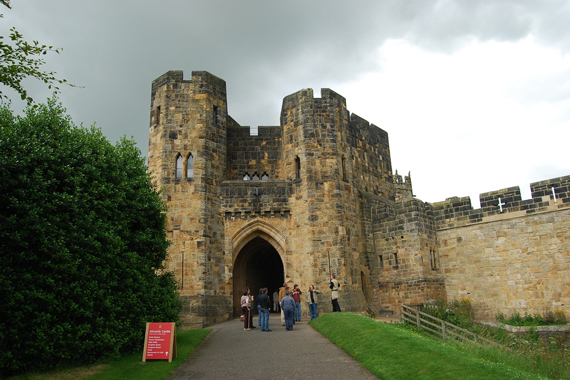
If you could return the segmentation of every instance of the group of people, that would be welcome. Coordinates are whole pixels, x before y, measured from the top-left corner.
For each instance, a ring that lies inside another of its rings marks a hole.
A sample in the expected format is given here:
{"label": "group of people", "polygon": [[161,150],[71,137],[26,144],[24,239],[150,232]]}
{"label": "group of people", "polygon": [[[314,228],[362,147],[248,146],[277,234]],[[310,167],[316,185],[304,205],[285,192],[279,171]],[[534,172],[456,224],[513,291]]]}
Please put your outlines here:
{"label": "group of people", "polygon": [[[273,294],[273,305],[274,311],[281,310],[281,325],[286,327],[286,331],[292,331],[294,323],[301,320],[301,296],[303,293],[297,283],[291,289],[286,282],[280,289]],[[269,316],[271,308],[271,300],[268,294],[268,288],[260,288],[257,300],[257,307],[259,314],[259,320],[258,322],[262,332],[270,332],[269,325]],[[254,301],[249,288],[246,288],[241,298],[241,303],[242,315],[244,323],[244,331],[250,331],[253,327],[253,320],[252,309]],[[314,285],[310,285],[308,290],[305,296],[305,300],[309,307],[309,311],[311,320],[317,317],[318,294],[323,293],[315,289]],[[340,284],[336,279],[334,274],[331,274],[330,279],[331,299],[333,308],[333,312],[341,312],[338,302]]]}

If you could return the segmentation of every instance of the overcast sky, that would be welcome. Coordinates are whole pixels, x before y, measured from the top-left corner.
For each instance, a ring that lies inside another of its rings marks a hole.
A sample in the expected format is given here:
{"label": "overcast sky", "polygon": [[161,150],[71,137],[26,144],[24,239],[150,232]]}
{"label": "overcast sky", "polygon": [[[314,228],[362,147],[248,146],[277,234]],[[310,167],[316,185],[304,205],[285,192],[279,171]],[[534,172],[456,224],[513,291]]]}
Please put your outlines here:
{"label": "overcast sky", "polygon": [[[392,167],[401,174],[411,173],[415,196],[424,201],[437,202],[452,196],[469,196],[477,208],[479,193],[520,185],[524,198],[530,197],[529,183],[570,174],[570,3],[566,0],[470,0],[456,1],[402,0],[338,1],[204,0],[119,1],[99,0],[12,0],[12,10],[2,9],[1,36],[13,25],[28,39],[62,48],[61,54],[46,55],[46,68],[82,88],[62,88],[60,99],[76,124],[96,124],[112,142],[125,135],[134,137],[143,155],[147,156],[151,81],[169,70],[183,70],[188,80],[192,71],[207,71],[227,81],[229,114],[242,126],[277,125],[283,97],[304,88],[313,88],[317,97],[321,88],[330,88],[346,97],[348,109],[389,133]],[[42,101],[51,95],[39,82],[27,81],[26,85],[34,99]],[[22,108],[21,102],[13,95],[12,109]]]}

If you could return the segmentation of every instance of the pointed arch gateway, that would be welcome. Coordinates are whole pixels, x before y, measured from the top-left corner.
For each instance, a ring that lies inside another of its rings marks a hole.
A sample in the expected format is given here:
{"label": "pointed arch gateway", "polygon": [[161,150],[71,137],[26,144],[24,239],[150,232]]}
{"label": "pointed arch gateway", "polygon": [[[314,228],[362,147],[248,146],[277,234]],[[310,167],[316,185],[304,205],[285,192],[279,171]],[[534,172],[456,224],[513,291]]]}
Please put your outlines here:
{"label": "pointed arch gateway", "polygon": [[234,317],[241,314],[240,300],[245,287],[250,287],[252,295],[257,296],[259,288],[267,287],[270,295],[283,284],[285,276],[283,260],[285,249],[285,240],[278,230],[266,222],[257,220],[240,229],[232,238],[233,266],[233,307]]}

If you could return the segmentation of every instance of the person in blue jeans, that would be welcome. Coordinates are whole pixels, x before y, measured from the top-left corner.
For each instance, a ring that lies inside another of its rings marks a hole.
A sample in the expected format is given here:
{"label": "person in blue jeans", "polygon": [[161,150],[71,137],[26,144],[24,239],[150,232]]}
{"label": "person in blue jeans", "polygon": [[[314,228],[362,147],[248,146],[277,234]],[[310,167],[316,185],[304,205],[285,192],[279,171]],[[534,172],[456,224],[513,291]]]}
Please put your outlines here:
{"label": "person in blue jeans", "polygon": [[307,293],[306,298],[306,302],[308,303],[309,307],[310,314],[311,320],[317,318],[317,302],[318,304],[317,294],[323,293],[321,291],[315,290],[314,285],[310,285],[309,290]]}
{"label": "person in blue jeans", "polygon": [[286,328],[287,331],[292,331],[293,327],[295,307],[295,303],[294,299],[290,296],[291,292],[290,290],[286,290],[285,295],[281,302],[281,307],[284,313]]}
{"label": "person in blue jeans", "polygon": [[301,321],[301,296],[302,292],[297,284],[295,284],[293,288],[293,292],[292,296],[295,302],[294,322],[295,321]]}
{"label": "person in blue jeans", "polygon": [[267,294],[268,290],[267,288],[260,289],[262,292],[258,298],[258,306],[260,307],[261,325],[261,332],[270,332],[269,325],[269,318],[271,306],[271,300]]}

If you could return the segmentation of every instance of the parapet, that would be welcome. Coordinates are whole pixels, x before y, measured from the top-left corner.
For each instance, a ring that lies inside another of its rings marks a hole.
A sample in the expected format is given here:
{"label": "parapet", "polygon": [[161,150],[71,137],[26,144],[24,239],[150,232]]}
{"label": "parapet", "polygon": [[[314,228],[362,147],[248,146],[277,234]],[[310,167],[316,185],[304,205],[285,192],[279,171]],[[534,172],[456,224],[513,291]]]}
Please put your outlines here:
{"label": "parapet", "polygon": [[225,88],[226,84],[224,80],[206,71],[192,71],[192,80],[183,80],[183,70],[170,70],[153,81],[152,84],[151,96],[153,99],[158,88],[168,85],[172,85],[180,83],[193,83],[197,84],[199,88],[216,87],[222,87],[225,94]]}
{"label": "parapet", "polygon": [[483,222],[487,220],[495,220],[502,217],[516,217],[540,212],[553,211],[563,208],[570,208],[570,176],[564,176],[530,184],[532,199],[522,200],[519,186],[511,187],[480,194],[481,209],[473,209],[470,197],[455,197],[449,198],[442,202],[433,203],[433,214],[438,228],[450,228],[473,223]]}
{"label": "parapet", "polygon": [[307,88],[308,89],[303,89],[287,96],[283,99],[281,115],[282,119],[285,116],[286,110],[294,108],[304,103],[326,102],[341,109],[346,109],[346,100],[344,97],[330,89],[326,88],[321,88],[321,98],[315,98],[313,95],[313,89]]}
{"label": "parapet", "polygon": [[168,84],[178,83],[183,81],[183,70],[171,70],[162,75],[153,81],[152,84],[151,97],[155,98],[154,97],[158,88],[159,88]]}

